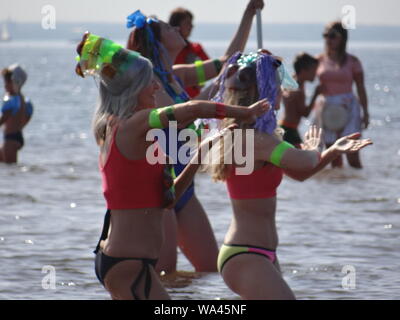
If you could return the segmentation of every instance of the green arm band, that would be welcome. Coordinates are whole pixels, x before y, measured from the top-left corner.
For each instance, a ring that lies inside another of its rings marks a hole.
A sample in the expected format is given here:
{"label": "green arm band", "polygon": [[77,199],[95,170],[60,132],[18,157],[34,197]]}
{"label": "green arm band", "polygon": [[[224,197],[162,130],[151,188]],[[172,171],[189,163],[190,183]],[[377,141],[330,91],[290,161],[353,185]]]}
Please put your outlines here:
{"label": "green arm band", "polygon": [[[176,173],[174,167],[175,166],[171,166],[170,171],[172,179],[175,181],[177,177],[176,178]],[[172,185],[170,190],[175,194],[176,190],[175,189],[175,184]]]}
{"label": "green arm band", "polygon": [[152,110],[149,116],[149,124],[150,128],[161,129],[163,129],[164,128],[161,121],[160,117],[161,109],[155,109],[153,110]]}
{"label": "green arm band", "polygon": [[172,121],[176,121],[176,119],[174,113],[174,109],[171,105],[170,107],[166,107],[165,109],[167,117],[170,122]]}
{"label": "green arm band", "polygon": [[204,86],[206,82],[205,72],[204,67],[203,61],[196,61],[195,63],[198,79],[198,83],[200,86]]}
{"label": "green arm band", "polygon": [[164,127],[162,123],[160,118],[160,114],[164,111],[166,112],[167,117],[169,121],[176,121],[174,114],[174,108],[171,106],[163,108],[161,108],[152,110],[150,114],[149,115],[149,124],[150,128],[159,129],[163,129]]}
{"label": "green arm band", "polygon": [[276,166],[279,167],[281,167],[281,161],[284,154],[287,149],[294,148],[294,146],[289,143],[285,141],[283,141],[278,145],[277,145],[275,149],[273,151],[270,157],[270,162]]}
{"label": "green arm band", "polygon": [[216,60],[213,60],[217,74],[219,74],[222,68],[222,64],[220,60],[218,59],[214,59]]}

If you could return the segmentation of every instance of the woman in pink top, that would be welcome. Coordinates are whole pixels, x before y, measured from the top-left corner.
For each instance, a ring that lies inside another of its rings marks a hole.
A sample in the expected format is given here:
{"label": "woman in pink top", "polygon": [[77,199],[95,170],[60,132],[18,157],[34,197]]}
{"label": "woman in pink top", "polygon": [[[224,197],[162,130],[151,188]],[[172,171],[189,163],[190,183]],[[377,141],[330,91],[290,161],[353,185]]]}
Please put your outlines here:
{"label": "woman in pink top", "polygon": [[[325,39],[325,52],[318,57],[319,61],[319,66],[317,72],[322,88],[322,92],[323,98],[319,100],[316,110],[316,123],[324,128],[324,137],[327,148],[332,145],[336,139],[357,132],[361,132],[362,128],[366,129],[369,124],[368,102],[364,82],[364,75],[362,66],[359,60],[355,56],[351,55],[346,52],[348,33],[339,21],[328,24],[323,35]],[[344,126],[337,130],[329,130],[326,117],[334,118],[338,117],[342,119]],[[355,168],[362,168],[358,152],[353,154],[347,154],[347,158],[350,165]],[[343,165],[341,156],[339,157],[331,164],[335,167],[340,167]],[[347,112],[342,112],[341,116],[335,113],[341,106]],[[353,83],[356,84],[358,99],[353,92]],[[328,105],[332,108],[330,113],[323,113],[328,111]],[[361,107],[363,111],[361,114]]]}

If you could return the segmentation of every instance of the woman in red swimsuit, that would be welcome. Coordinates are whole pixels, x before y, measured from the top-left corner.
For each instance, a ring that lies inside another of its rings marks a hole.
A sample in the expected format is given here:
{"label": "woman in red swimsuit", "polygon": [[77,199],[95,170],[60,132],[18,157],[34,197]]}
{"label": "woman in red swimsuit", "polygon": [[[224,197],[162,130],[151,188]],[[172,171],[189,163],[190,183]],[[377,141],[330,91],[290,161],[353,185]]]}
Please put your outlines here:
{"label": "woman in red swimsuit", "polygon": [[153,76],[153,67],[150,61],[135,52],[124,49],[112,41],[90,34],[86,34],[77,49],[80,61],[76,70],[79,75],[100,74],[100,102],[93,121],[94,133],[100,149],[99,165],[102,176],[104,195],[109,211],[106,217],[102,236],[96,249],[96,257],[95,270],[99,280],[110,293],[113,299],[169,299],[154,269],[163,243],[163,218],[164,208],[169,208],[174,205],[174,191],[177,199],[191,183],[198,166],[196,157],[174,181],[168,173],[168,166],[159,163],[151,164],[147,158],[147,151],[157,142],[147,140],[147,132],[154,128],[161,129],[169,126],[169,121],[175,121],[179,124],[190,122],[198,118],[230,117],[250,121],[265,112],[269,107],[265,100],[257,103],[251,108],[227,106],[204,101],[194,101],[164,108],[156,109],[155,94],[159,87]]}
{"label": "woman in red swimsuit", "polygon": [[[156,94],[156,102],[158,107],[190,101],[184,87],[192,86],[215,77],[219,74],[221,65],[236,51],[243,51],[248,38],[257,9],[261,9],[265,6],[263,0],[248,0],[240,23],[237,30],[224,55],[219,59],[205,61],[202,67],[194,64],[186,65],[173,65],[177,55],[185,46],[185,42],[177,29],[162,21],[146,17],[138,10],[128,17],[128,26],[133,28],[128,41],[127,48],[139,52],[152,61],[155,75],[161,86],[160,90]],[[156,269],[167,274],[176,272],[177,260],[177,246],[194,267],[196,272],[217,272],[216,263],[218,252],[218,246],[210,223],[206,213],[196,194],[194,183],[186,191],[173,210],[166,214],[164,221],[166,240]],[[204,90],[197,99],[209,100],[209,94]],[[175,169],[178,175],[184,167],[178,160]],[[188,123],[187,126],[194,128],[194,124]]]}
{"label": "woman in red swimsuit", "polygon": [[[356,152],[372,142],[368,140],[357,140],[360,134],[355,134],[341,138],[321,155],[321,133],[314,126],[307,132],[302,149],[296,149],[288,143],[283,141],[281,129],[277,129],[275,110],[271,109],[262,119],[251,125],[234,120],[244,135],[242,150],[247,150],[246,144],[254,142],[251,156],[247,154],[246,159],[252,158],[253,173],[245,175],[239,171],[243,165],[238,165],[233,158],[233,165],[225,164],[224,160],[210,168],[214,180],[226,182],[233,209],[233,217],[218,259],[218,267],[225,282],[229,288],[244,299],[295,299],[294,294],[286,283],[281,274],[276,252],[278,241],[275,218],[277,199],[275,194],[284,174],[300,181],[305,180],[323,168],[340,154]],[[215,100],[246,106],[260,98],[268,97],[278,110],[280,104],[281,86],[287,90],[292,81],[279,59],[268,54],[261,53],[246,55],[238,54],[229,60],[230,65],[220,79],[222,84]],[[225,145],[230,139],[224,140],[224,146],[215,146],[226,153],[235,154],[235,147],[240,141],[235,141],[230,145]],[[222,122],[222,127],[232,123],[232,120]],[[250,141],[251,136],[247,130],[254,133],[254,141]]]}
{"label": "woman in red swimsuit", "polygon": [[[190,42],[189,39],[193,29],[193,14],[189,10],[182,8],[176,8],[171,14],[169,20],[169,24],[173,27],[178,27],[180,33],[182,37],[186,43],[186,47],[180,52],[175,61],[175,64],[192,64],[198,61],[206,61],[210,59],[210,58],[204,50],[201,44],[199,43]],[[194,98],[200,94],[201,87],[197,86],[193,86],[191,87],[186,87],[185,89],[188,94],[191,98]]]}

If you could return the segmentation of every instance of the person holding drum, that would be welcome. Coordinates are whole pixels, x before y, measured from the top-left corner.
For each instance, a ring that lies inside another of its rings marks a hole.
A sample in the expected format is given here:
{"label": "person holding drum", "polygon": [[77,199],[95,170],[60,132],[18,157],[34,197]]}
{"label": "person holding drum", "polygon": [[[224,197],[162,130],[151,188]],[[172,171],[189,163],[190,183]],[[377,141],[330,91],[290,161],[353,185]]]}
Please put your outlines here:
{"label": "person holding drum", "polygon": [[[332,22],[326,26],[323,36],[325,40],[325,52],[318,56],[319,64],[317,71],[317,75],[320,81],[322,89],[322,97],[317,101],[316,112],[316,124],[324,129],[324,138],[326,146],[329,147],[339,138],[362,130],[367,128],[369,124],[368,101],[364,81],[364,73],[361,63],[358,58],[348,53],[347,52],[348,31],[342,26],[341,22]],[[350,166],[356,168],[362,168],[359,153],[346,154]],[[332,164],[333,167],[343,167],[342,157],[338,157]],[[356,85],[358,97],[355,96],[352,89],[354,82]]]}

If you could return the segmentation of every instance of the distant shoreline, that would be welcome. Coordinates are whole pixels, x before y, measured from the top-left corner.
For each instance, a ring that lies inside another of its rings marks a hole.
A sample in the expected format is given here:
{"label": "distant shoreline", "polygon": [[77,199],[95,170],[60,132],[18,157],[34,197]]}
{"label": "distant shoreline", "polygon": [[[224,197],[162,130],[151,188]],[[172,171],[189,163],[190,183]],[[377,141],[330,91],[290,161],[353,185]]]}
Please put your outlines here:
{"label": "distant shoreline", "polygon": [[[88,30],[95,33],[114,39],[127,39],[130,30],[127,29],[123,23],[64,23],[58,22],[56,30],[43,30],[40,23],[19,23],[13,22],[8,25],[9,32],[13,40],[71,40],[80,38],[84,31]],[[310,42],[319,41],[323,42],[321,36],[324,26],[323,24],[263,24],[264,38],[269,41],[279,41],[283,42],[292,41],[306,41]],[[363,41],[396,42],[400,41],[400,26],[387,26],[359,25],[356,30],[350,30],[350,41]],[[215,23],[209,24],[197,23],[194,30],[191,38],[195,41],[200,41],[205,39],[214,41],[229,41],[236,30],[238,24],[221,24]],[[254,27],[249,40],[255,39],[255,32]]]}

